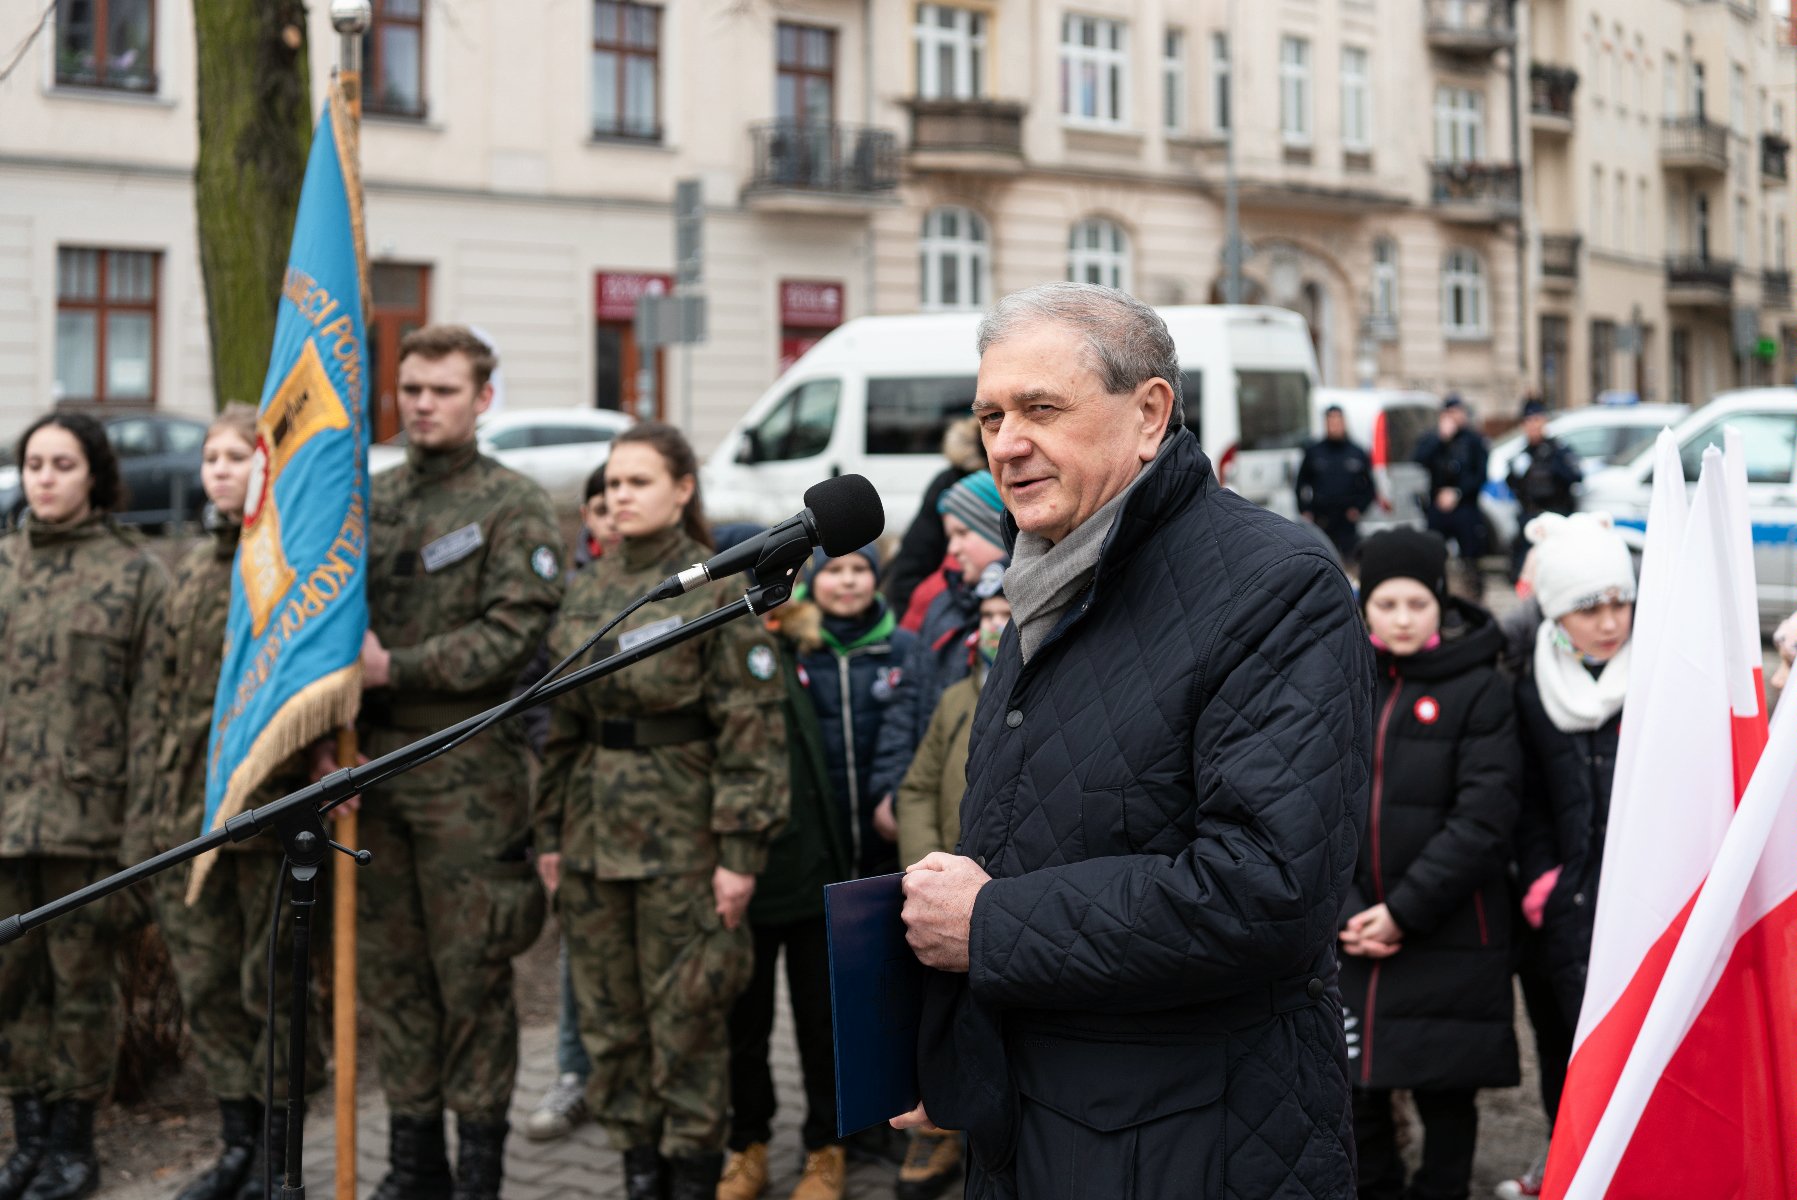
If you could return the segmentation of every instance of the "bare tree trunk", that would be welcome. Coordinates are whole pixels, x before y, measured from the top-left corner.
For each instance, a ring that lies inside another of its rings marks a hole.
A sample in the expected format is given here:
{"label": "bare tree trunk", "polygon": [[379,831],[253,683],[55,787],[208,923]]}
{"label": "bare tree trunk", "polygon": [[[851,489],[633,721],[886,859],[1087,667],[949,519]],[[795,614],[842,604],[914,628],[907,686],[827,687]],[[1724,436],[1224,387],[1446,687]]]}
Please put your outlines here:
{"label": "bare tree trunk", "polygon": [[231,400],[259,400],[271,349],[278,300],[312,133],[304,0],[194,0],[197,53],[198,154],[196,170],[197,221],[210,336],[215,406]]}

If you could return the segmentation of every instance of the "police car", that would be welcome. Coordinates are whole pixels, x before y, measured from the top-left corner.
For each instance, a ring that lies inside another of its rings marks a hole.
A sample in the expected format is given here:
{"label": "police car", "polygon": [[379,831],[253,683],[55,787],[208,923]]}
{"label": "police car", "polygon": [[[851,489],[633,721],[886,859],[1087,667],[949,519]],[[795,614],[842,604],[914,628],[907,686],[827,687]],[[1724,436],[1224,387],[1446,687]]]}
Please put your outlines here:
{"label": "police car", "polygon": [[[1748,489],[1761,626],[1767,634],[1797,607],[1797,396],[1797,388],[1759,388],[1723,393],[1673,427],[1688,487],[1695,488],[1705,448],[1722,445],[1726,428],[1738,429],[1747,459]],[[1587,478],[1580,504],[1585,511],[1609,511],[1630,547],[1638,550],[1644,541],[1655,455],[1650,445],[1630,461]]]}

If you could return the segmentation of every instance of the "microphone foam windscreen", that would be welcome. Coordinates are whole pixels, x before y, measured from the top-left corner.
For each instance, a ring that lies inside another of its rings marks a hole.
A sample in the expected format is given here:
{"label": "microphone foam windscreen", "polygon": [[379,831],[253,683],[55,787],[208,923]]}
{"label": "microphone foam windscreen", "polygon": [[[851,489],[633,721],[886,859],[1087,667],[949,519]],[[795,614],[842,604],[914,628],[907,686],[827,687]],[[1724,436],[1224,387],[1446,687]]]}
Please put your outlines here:
{"label": "microphone foam windscreen", "polygon": [[883,503],[873,485],[862,475],[850,474],[831,478],[813,485],[804,495],[805,505],[811,512],[819,534],[821,547],[829,557],[839,557],[850,554],[878,539],[886,529]]}

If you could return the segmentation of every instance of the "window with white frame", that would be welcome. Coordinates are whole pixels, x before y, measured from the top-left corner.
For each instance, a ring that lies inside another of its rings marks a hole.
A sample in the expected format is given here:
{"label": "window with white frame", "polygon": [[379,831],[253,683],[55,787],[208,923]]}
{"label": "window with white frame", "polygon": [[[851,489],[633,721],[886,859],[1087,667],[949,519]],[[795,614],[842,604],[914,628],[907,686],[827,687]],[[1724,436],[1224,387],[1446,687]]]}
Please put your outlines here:
{"label": "window with white frame", "polygon": [[1442,275],[1443,324],[1446,335],[1451,338],[1479,338],[1487,336],[1487,302],[1485,277],[1481,260],[1474,252],[1464,249],[1456,249],[1449,252],[1444,261]]}
{"label": "window with white frame", "polygon": [[984,13],[947,4],[921,3],[917,5],[915,27],[917,94],[921,99],[977,99],[983,96],[987,49],[987,19]]}
{"label": "window with white frame", "polygon": [[1398,306],[1398,249],[1396,241],[1389,237],[1381,237],[1375,240],[1373,247],[1372,291],[1371,301],[1374,318],[1382,323],[1396,322]]}
{"label": "window with white frame", "polygon": [[1603,232],[1605,171],[1600,167],[1593,167],[1590,198],[1590,215],[1588,236],[1593,247],[1600,248],[1606,245]]}
{"label": "window with white frame", "polygon": [[1621,25],[1617,23],[1614,27],[1612,40],[1615,58],[1615,69],[1613,75],[1616,97],[1616,108],[1619,117],[1627,117],[1633,70],[1633,61],[1627,47],[1624,31]]}
{"label": "window with white frame", "polygon": [[1281,132],[1284,143],[1293,146],[1308,146],[1312,139],[1311,86],[1311,44],[1307,39],[1287,36],[1282,38],[1280,62],[1281,96]]}
{"label": "window with white frame", "polygon": [[1341,101],[1342,139],[1345,150],[1365,154],[1372,146],[1371,121],[1372,117],[1371,86],[1368,50],[1357,47],[1344,47],[1342,52],[1341,73]]}
{"label": "window with white frame", "polygon": [[1646,93],[1650,62],[1643,37],[1637,33],[1635,40],[1634,62],[1635,108],[1642,118],[1647,117]]}
{"label": "window with white frame", "polygon": [[1212,32],[1210,40],[1211,66],[1211,113],[1212,127],[1215,132],[1227,132],[1231,127],[1231,55],[1229,38],[1227,32]]}
{"label": "window with white frame", "polygon": [[1063,18],[1061,53],[1061,112],[1070,122],[1108,126],[1123,126],[1128,118],[1128,76],[1127,27],[1122,21],[1068,14]]}
{"label": "window with white frame", "polygon": [[1663,70],[1662,116],[1668,118],[1680,115],[1681,109],[1681,102],[1679,81],[1680,77],[1678,62],[1675,56],[1669,54],[1665,57]]}
{"label": "window with white frame", "polygon": [[921,306],[925,311],[983,308],[990,293],[990,239],[984,219],[965,207],[947,206],[933,209],[924,217],[920,248]]}
{"label": "window with white frame", "polygon": [[1746,96],[1747,91],[1745,70],[1738,65],[1730,65],[1730,129],[1738,136],[1745,136],[1747,132]]}
{"label": "window with white frame", "polygon": [[1437,159],[1450,162],[1476,162],[1482,158],[1484,147],[1484,96],[1473,89],[1453,86],[1437,87],[1435,102],[1435,143]]}
{"label": "window with white frame", "polygon": [[1116,222],[1100,217],[1090,217],[1073,224],[1069,235],[1067,277],[1072,282],[1096,284],[1129,292],[1132,281],[1128,236]]}
{"label": "window with white frame", "polygon": [[1163,126],[1166,132],[1175,134],[1184,133],[1187,124],[1188,94],[1185,33],[1182,29],[1170,28],[1164,32],[1162,63],[1162,92]]}

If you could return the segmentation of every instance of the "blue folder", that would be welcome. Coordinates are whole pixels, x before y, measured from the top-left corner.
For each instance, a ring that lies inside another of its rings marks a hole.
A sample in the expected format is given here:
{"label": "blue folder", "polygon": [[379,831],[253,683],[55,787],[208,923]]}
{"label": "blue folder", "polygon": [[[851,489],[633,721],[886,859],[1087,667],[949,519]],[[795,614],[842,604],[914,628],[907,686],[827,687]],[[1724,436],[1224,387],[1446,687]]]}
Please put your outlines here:
{"label": "blue folder", "polygon": [[925,969],[907,944],[901,915],[903,874],[892,874],[825,886],[825,896],[836,1076],[837,1133],[841,1137],[913,1110],[919,1101],[916,1054]]}

